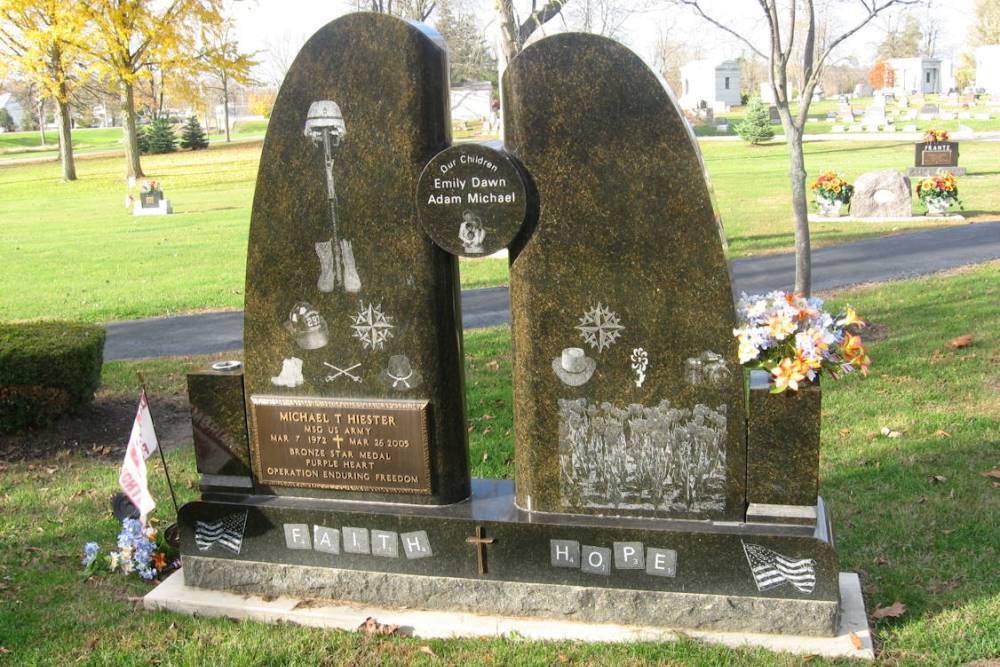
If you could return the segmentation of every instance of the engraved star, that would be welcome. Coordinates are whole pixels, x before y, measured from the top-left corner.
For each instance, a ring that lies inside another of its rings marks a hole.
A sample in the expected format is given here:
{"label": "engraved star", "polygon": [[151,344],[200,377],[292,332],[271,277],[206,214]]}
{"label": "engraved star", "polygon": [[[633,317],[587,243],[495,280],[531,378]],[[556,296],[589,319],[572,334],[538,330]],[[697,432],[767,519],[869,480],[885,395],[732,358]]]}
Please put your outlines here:
{"label": "engraved star", "polygon": [[384,314],[381,303],[377,305],[370,303],[366,306],[361,301],[361,307],[357,315],[350,316],[354,323],[351,327],[354,331],[353,335],[361,341],[364,349],[383,349],[385,341],[394,336],[392,330],[394,326],[391,322],[392,318]]}
{"label": "engraved star", "polygon": [[620,336],[624,328],[620,323],[619,316],[607,307],[599,303],[580,318],[580,324],[576,327],[581,333],[583,340],[592,347],[602,351],[614,343]]}

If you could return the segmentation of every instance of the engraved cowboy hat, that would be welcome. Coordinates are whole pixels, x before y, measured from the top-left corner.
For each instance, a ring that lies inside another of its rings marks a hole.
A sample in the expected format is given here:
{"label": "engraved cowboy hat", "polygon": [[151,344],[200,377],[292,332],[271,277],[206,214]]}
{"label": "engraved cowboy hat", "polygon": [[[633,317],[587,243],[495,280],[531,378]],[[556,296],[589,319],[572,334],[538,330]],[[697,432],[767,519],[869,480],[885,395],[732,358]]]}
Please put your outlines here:
{"label": "engraved cowboy hat", "polygon": [[392,388],[400,391],[404,391],[419,386],[422,380],[422,377],[418,370],[413,369],[408,357],[404,355],[392,355],[389,360],[386,369],[381,371],[379,375],[379,380],[386,384],[390,384]]}
{"label": "engraved cowboy hat", "polygon": [[596,369],[596,362],[593,358],[587,357],[583,349],[573,347],[563,349],[561,355],[552,360],[552,367],[554,372],[564,384],[571,386],[580,386],[589,381]]}

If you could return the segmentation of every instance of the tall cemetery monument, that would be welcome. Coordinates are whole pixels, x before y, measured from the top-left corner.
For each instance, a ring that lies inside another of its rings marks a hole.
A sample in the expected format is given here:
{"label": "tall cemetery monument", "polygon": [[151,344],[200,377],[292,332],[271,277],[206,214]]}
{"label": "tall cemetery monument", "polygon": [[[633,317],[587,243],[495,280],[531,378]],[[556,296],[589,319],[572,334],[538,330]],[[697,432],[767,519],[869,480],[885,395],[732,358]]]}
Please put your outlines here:
{"label": "tall cemetery monument", "polygon": [[[510,64],[503,82],[505,150],[450,143],[447,47],[431,29],[383,15],[355,13],[328,24],[307,42],[291,68],[275,104],[261,158],[248,248],[244,370],[208,371],[189,378],[202,499],[181,508],[183,571],[187,586],[275,595],[288,593],[386,605],[613,623],[821,635],[835,633],[839,606],[838,567],[828,512],[817,495],[819,389],[775,397],[758,384],[748,388],[732,334],[735,313],[721,227],[696,143],[669,92],[635,54],[611,40],[587,34],[561,34],[532,44]],[[488,254],[509,247],[514,369],[516,480],[469,480],[458,257]]]}

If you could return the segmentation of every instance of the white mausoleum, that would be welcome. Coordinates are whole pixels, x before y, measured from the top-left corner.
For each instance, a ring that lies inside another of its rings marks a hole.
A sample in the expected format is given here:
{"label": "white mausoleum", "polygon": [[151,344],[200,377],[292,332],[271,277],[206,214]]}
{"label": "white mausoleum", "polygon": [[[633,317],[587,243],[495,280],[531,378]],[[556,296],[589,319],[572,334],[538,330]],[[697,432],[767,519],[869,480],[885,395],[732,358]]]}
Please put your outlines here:
{"label": "white mausoleum", "polygon": [[703,106],[718,111],[727,111],[729,107],[741,104],[740,87],[740,64],[733,60],[720,61],[714,60],[694,60],[681,67],[681,82],[682,88],[680,102],[683,109],[695,109]]}
{"label": "white mausoleum", "polygon": [[995,97],[1000,95],[1000,45],[987,45],[979,47],[975,50],[976,68],[976,88],[985,88],[985,91]]}
{"label": "white mausoleum", "polygon": [[914,58],[891,58],[886,61],[894,72],[895,80],[893,89],[896,94],[902,95],[947,92],[942,90],[941,60],[934,58],[912,57]]}

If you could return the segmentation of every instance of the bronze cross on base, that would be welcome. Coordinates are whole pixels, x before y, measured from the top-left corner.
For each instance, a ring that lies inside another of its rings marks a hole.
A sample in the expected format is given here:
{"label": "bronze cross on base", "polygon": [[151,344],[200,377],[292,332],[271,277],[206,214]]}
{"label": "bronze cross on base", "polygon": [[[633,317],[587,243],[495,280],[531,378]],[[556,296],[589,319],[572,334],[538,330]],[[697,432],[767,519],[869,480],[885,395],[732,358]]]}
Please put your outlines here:
{"label": "bronze cross on base", "polygon": [[485,547],[495,542],[495,538],[484,538],[483,533],[483,529],[480,525],[475,528],[475,535],[466,538],[467,543],[476,546],[476,550],[478,569],[479,574],[483,575],[487,573],[486,562],[486,551]]}

